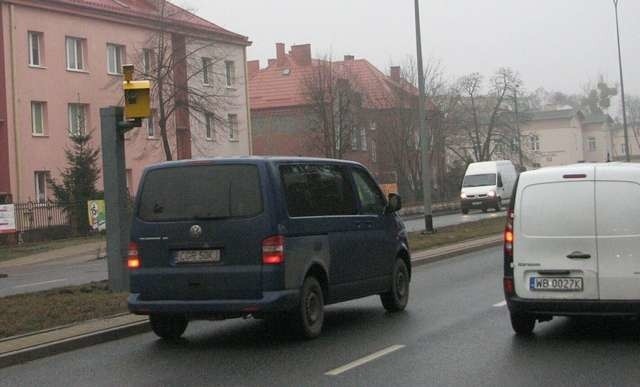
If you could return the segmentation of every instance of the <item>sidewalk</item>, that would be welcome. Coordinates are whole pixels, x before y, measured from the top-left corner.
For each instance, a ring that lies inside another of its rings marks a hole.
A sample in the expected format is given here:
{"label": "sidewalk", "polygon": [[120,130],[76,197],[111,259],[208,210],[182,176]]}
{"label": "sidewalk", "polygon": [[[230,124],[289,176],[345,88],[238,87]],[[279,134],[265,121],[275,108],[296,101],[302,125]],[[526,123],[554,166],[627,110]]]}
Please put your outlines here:
{"label": "sidewalk", "polygon": [[95,241],[93,242],[86,242],[76,245],[52,250],[27,256],[0,262],[0,269],[10,267],[15,267],[31,265],[45,263],[51,261],[80,259],[101,257],[106,255],[106,241]]}
{"label": "sidewalk", "polygon": [[[104,319],[94,320],[23,335],[0,339],[0,368],[33,360],[72,350],[77,349],[150,331],[146,316],[139,316],[127,314]],[[426,250],[414,252],[411,263],[415,266],[423,265],[474,251],[499,245],[502,241],[502,234],[471,240]],[[84,251],[79,245],[76,250],[67,250],[79,254]]]}

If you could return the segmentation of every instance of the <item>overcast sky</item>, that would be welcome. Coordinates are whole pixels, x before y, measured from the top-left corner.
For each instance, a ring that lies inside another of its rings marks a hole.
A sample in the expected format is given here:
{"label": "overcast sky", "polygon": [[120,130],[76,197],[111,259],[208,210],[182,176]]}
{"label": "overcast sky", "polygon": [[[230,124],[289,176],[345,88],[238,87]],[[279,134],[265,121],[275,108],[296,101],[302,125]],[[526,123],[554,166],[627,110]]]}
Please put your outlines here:
{"label": "overcast sky", "polygon": [[[519,71],[528,90],[540,87],[567,92],[578,92],[583,84],[602,73],[610,81],[618,83],[617,52],[615,37],[615,21],[612,0],[420,0],[424,57],[440,59],[451,79],[474,71],[487,75],[504,65]],[[249,59],[260,59],[264,67],[267,58],[275,56],[275,42],[283,42],[287,45],[311,43],[313,54],[320,57],[330,52],[336,59],[348,54],[367,59],[387,73],[390,63],[400,63],[409,55],[415,55],[413,1],[409,0],[231,0],[179,0],[179,4],[187,6],[209,20],[231,30],[248,36],[253,43],[249,51]],[[640,94],[640,0],[620,0],[620,15],[626,93]]]}

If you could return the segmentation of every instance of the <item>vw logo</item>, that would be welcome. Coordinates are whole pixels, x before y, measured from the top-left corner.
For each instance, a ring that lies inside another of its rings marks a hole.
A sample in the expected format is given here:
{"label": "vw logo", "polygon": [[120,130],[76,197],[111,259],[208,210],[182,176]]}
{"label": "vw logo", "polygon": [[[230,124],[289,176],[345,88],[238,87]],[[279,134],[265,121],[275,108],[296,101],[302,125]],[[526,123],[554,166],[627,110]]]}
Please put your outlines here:
{"label": "vw logo", "polygon": [[193,225],[190,229],[190,235],[192,239],[199,239],[202,234],[202,230],[201,226],[197,225]]}

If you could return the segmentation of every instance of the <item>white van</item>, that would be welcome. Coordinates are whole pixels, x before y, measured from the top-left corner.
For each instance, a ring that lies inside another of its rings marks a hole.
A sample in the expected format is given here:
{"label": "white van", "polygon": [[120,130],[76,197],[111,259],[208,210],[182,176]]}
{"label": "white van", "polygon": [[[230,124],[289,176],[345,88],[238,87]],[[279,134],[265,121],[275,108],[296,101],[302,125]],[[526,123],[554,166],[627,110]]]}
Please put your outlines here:
{"label": "white van", "polygon": [[547,321],[558,315],[640,315],[640,164],[609,163],[605,164],[582,164],[569,166],[546,168],[521,174],[510,206],[505,234],[504,257],[504,289],[513,328],[518,334],[531,334],[536,321]]}
{"label": "white van", "polygon": [[492,161],[472,163],[468,166],[463,180],[460,197],[461,199],[461,210],[463,214],[468,214],[470,209],[481,209],[484,213],[489,208],[493,208],[498,212],[501,208],[503,203],[508,203],[511,197],[512,192],[517,176],[516,170],[512,162],[507,160],[501,160],[499,161]]}

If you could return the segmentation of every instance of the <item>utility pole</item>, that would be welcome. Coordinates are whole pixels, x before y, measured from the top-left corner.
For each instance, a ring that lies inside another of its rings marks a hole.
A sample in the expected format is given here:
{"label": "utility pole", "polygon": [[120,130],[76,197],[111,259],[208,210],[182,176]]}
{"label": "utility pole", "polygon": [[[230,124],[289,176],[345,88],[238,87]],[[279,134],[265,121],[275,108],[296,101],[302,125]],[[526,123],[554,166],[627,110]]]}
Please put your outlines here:
{"label": "utility pole", "polygon": [[418,120],[420,135],[421,154],[422,166],[422,184],[424,211],[425,227],[425,233],[434,233],[432,211],[431,188],[431,167],[429,157],[430,137],[427,131],[425,111],[426,104],[425,89],[425,82],[423,66],[419,9],[419,0],[414,0],[415,8],[415,22],[416,34],[417,56],[418,75],[419,87]]}
{"label": "utility pole", "polygon": [[517,95],[518,93],[519,84],[516,84],[514,91],[514,100],[515,120],[516,132],[518,147],[520,172],[524,171],[523,157],[522,148],[522,138],[520,130],[519,120],[518,105]]}
{"label": "utility pole", "polygon": [[620,77],[621,97],[622,103],[623,125],[624,136],[625,146],[625,153],[626,161],[630,163],[631,159],[629,144],[628,133],[626,113],[626,108],[624,86],[623,72],[621,55],[620,34],[619,30],[618,11],[618,6],[619,0],[613,0],[615,12],[616,22],[617,44],[618,49],[619,69]]}

